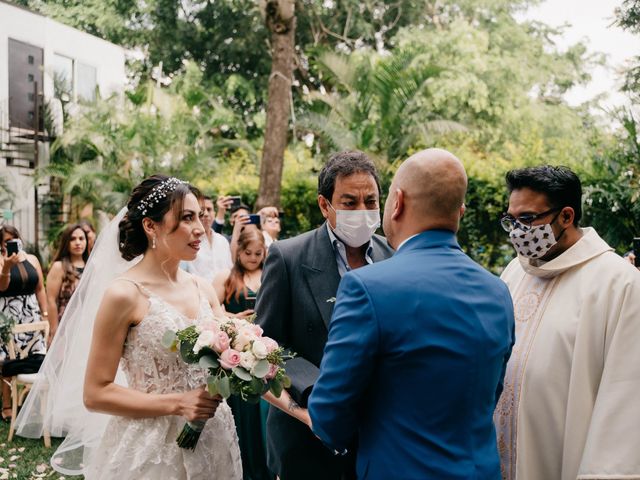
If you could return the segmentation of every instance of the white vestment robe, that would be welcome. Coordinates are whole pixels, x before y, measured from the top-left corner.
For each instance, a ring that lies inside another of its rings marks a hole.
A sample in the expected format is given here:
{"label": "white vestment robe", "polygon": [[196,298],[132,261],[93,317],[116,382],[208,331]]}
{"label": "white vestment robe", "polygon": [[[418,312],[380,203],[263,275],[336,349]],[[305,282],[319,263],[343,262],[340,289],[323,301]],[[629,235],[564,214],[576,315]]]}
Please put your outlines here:
{"label": "white vestment robe", "polygon": [[579,241],[556,258],[539,266],[525,258],[514,259],[505,270],[501,278],[507,283],[513,298],[516,323],[516,341],[507,367],[503,391],[494,415],[504,480],[640,479],[640,272],[616,254],[592,228],[585,228]]}

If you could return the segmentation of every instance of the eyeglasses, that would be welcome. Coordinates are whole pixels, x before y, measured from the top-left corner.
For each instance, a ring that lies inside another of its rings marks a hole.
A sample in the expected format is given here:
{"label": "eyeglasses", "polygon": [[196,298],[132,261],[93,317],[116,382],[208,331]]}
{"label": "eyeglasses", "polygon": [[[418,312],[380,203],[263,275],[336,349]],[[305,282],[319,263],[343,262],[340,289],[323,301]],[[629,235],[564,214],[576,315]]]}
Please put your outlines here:
{"label": "eyeglasses", "polygon": [[562,207],[557,207],[538,214],[526,214],[516,217],[505,213],[500,220],[502,228],[507,232],[511,232],[515,228],[520,228],[526,231],[532,228],[532,223],[536,220],[544,217],[556,211],[562,210]]}

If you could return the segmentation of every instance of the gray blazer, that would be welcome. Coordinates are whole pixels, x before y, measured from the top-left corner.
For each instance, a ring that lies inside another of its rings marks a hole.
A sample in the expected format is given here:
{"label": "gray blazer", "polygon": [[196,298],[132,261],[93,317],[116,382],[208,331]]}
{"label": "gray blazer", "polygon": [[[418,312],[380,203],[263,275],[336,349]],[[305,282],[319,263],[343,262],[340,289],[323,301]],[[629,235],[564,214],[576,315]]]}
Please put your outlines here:
{"label": "gray blazer", "polygon": [[[340,280],[335,255],[325,224],[316,229],[287,240],[275,242],[270,246],[264,269],[256,306],[257,322],[264,330],[264,334],[296,353],[296,357],[286,364],[287,374],[292,378],[292,388],[288,391],[300,405],[306,407],[306,400],[318,375],[334,304],[334,300]],[[333,455],[316,438],[306,426],[279,410],[270,408],[267,426],[268,458],[269,467],[280,476],[281,480],[322,478],[328,480],[332,478],[332,472],[336,473],[335,478],[340,478],[341,460]],[[390,257],[393,252],[383,237],[374,234],[372,241],[372,260],[376,262]]]}

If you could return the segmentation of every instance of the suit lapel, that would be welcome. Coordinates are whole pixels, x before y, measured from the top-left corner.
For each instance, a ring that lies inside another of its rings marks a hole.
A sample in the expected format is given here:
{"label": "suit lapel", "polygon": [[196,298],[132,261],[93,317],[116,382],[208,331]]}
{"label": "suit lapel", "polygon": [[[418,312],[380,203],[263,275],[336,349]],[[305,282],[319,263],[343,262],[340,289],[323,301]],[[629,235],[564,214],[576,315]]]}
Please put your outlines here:
{"label": "suit lapel", "polygon": [[317,229],[313,240],[310,245],[304,262],[302,266],[303,275],[307,282],[312,296],[324,323],[328,330],[332,314],[335,301],[327,301],[335,298],[340,280],[335,257],[335,253],[331,245],[327,230],[326,224],[323,225]]}
{"label": "suit lapel", "polygon": [[393,250],[387,246],[386,241],[383,237],[374,236],[372,239],[372,250],[371,257],[374,263],[387,259],[393,255]]}

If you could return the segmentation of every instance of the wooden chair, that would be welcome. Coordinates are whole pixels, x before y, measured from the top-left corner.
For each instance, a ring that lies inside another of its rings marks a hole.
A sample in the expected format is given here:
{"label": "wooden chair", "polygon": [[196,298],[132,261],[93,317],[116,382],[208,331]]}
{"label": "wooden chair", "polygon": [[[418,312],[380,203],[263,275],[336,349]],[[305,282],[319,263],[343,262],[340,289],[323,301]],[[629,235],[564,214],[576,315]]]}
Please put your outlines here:
{"label": "wooden chair", "polygon": [[[7,346],[10,360],[18,358],[22,359],[27,357],[33,345],[41,337],[35,333],[40,333],[46,344],[49,334],[49,323],[45,321],[15,325],[12,329],[13,334],[24,333],[34,333],[33,338],[19,350],[12,335]],[[11,384],[12,414],[10,427],[8,437],[8,442],[12,441],[19,406],[21,406],[32,385],[38,377],[38,373],[32,374],[19,374],[11,377]],[[50,435],[46,425],[43,432],[45,447],[50,448],[51,444]],[[46,399],[43,397],[41,401],[41,409],[44,417],[44,410],[46,406]],[[18,393],[21,386],[22,390]]]}

